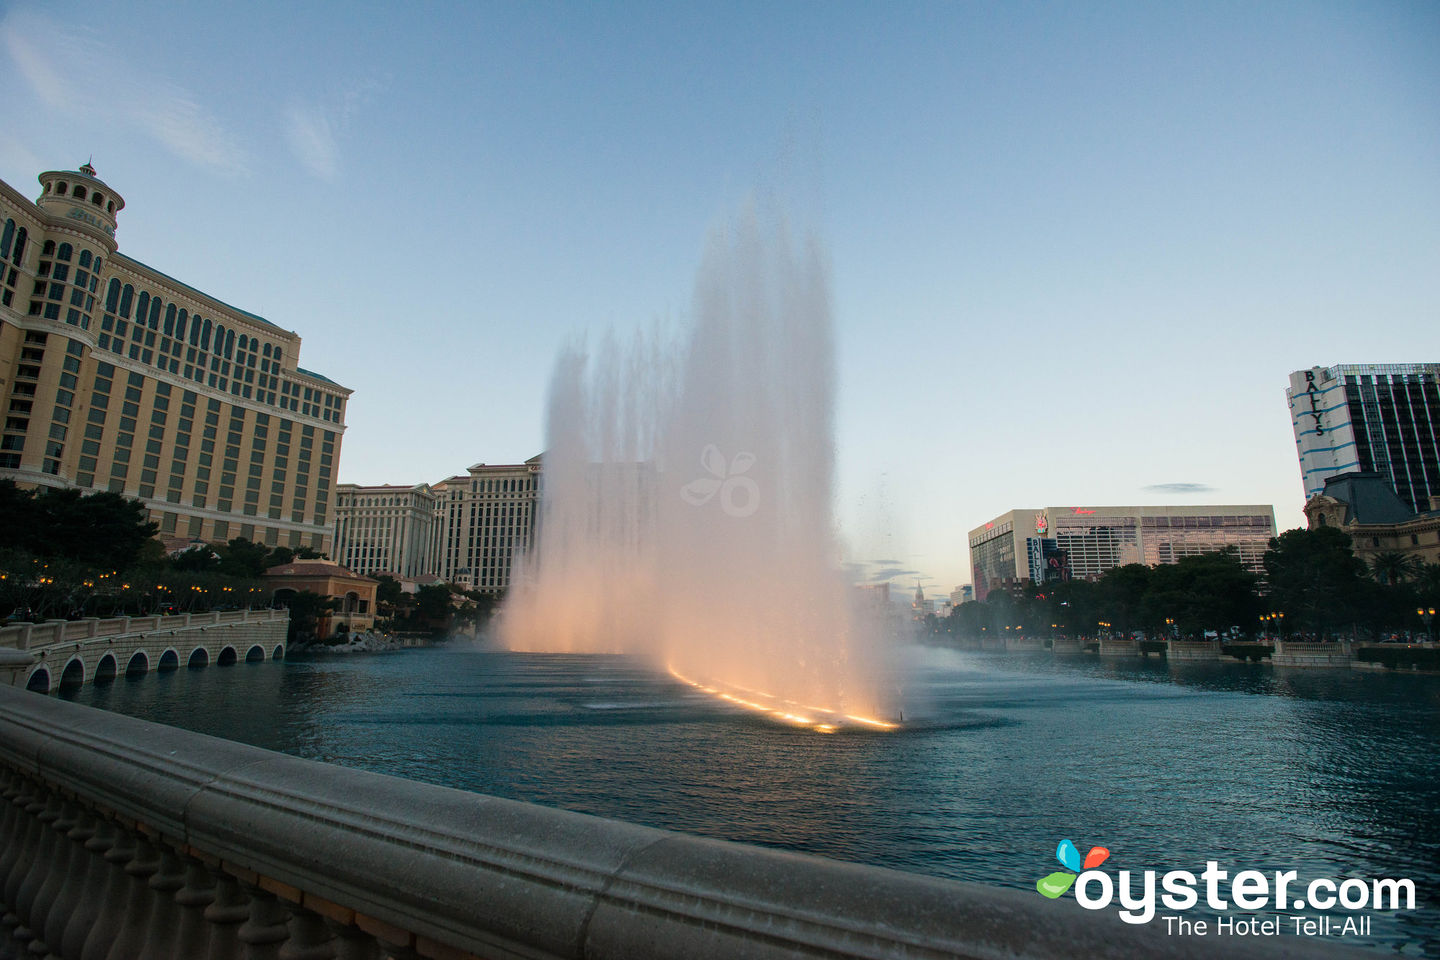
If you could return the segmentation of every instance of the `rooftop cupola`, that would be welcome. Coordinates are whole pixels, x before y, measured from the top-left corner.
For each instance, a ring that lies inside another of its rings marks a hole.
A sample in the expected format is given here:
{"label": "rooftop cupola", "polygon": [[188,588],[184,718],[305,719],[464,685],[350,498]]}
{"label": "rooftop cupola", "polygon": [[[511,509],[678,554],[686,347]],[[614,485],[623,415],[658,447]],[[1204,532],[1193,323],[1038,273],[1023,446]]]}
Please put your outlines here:
{"label": "rooftop cupola", "polygon": [[113,253],[116,247],[115,234],[118,211],[124,208],[124,199],[97,177],[94,169],[88,162],[74,171],[47,171],[37,177],[42,185],[42,193],[36,204],[50,216],[63,220],[68,225],[94,236]]}

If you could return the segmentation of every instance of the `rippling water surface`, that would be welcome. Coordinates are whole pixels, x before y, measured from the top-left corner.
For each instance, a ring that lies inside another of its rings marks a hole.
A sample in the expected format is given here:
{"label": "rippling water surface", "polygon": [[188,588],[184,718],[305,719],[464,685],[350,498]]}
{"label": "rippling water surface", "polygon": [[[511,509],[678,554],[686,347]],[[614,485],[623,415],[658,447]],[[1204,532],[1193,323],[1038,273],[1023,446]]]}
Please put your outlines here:
{"label": "rippling water surface", "polygon": [[525,655],[435,648],[382,655],[186,670],[82,689],[80,702],[319,760],[655,826],[954,878],[1026,888],[1056,868],[1053,853],[1059,838],[1112,850],[1107,869],[1201,869],[1208,859],[1236,869],[1299,870],[1301,882],[1318,877],[1408,877],[1416,880],[1420,911],[1374,917],[1374,945],[1407,954],[1440,956],[1440,912],[1432,906],[1440,884],[1440,677],[1271,667],[915,650],[906,695],[912,727],[903,732],[818,734],[782,727],[737,711],[630,659],[602,656]]}

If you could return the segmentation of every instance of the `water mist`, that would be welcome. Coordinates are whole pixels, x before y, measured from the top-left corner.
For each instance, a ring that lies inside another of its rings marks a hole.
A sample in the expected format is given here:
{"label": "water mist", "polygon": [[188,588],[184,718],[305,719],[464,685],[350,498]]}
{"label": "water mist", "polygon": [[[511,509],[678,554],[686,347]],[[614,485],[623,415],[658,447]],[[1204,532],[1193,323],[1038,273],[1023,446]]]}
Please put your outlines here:
{"label": "water mist", "polygon": [[550,387],[541,508],[533,554],[520,560],[500,625],[502,641],[513,651],[635,653],[712,693],[776,716],[826,729],[886,712],[883,673],[875,631],[863,628],[840,570],[832,510],[833,464],[834,348],[827,266],[817,243],[796,244],[781,219],[750,210],[711,236],[698,273],[691,324],[678,340],[638,333],[628,345],[609,338],[592,351],[580,346],[561,352]]}

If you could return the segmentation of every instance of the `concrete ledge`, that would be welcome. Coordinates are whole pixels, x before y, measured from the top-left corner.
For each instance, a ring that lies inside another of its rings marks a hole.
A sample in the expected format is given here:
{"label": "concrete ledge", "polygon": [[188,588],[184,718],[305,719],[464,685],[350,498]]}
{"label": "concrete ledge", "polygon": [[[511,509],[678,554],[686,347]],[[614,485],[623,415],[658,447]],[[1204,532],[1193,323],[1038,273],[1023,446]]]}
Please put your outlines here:
{"label": "concrete ledge", "polygon": [[1166,658],[1170,661],[1217,661],[1221,659],[1221,647],[1219,641],[1185,641],[1172,639],[1167,641],[1166,652]]}
{"label": "concrete ledge", "polygon": [[1331,642],[1326,643],[1288,640],[1276,640],[1271,659],[1275,666],[1349,667],[1355,659],[1351,643],[1347,641]]}
{"label": "concrete ledge", "polygon": [[587,960],[714,957],[1068,958],[1345,956],[1309,939],[1259,943],[1164,936],[1161,929],[1129,927],[1111,915],[1087,913],[1070,899],[1051,902],[1033,892],[997,889],[695,837],[309,761],[0,687],[0,764],[220,869],[257,889],[324,905],[327,914],[354,912],[359,929],[383,932],[383,940],[424,946],[424,956],[453,956],[457,950],[489,958],[583,958]]}

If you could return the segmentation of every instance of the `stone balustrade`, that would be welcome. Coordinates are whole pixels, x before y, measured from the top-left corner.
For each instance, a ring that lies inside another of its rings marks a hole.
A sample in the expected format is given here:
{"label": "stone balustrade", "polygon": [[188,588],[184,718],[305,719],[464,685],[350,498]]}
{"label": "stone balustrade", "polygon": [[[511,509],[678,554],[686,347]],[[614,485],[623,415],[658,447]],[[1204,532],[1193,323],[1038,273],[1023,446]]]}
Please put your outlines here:
{"label": "stone balustrade", "polygon": [[[79,960],[169,958],[324,960],[328,958],[444,958],[638,960],[649,958],[954,958],[1285,956],[1279,944],[1173,937],[1029,892],[991,888],[710,840],[312,762],[0,686],[0,954]],[[1305,956],[1328,955],[1320,944],[1305,942]],[[1037,874],[1044,870],[1045,851],[1036,851]]]}
{"label": "stone balustrade", "polygon": [[0,646],[26,650],[57,644],[118,637],[136,634],[145,634],[217,624],[270,621],[276,619],[288,619],[288,610],[259,609],[253,610],[213,611],[208,613],[104,619],[92,618],[71,621],[50,620],[39,623],[22,623],[0,628]]}

